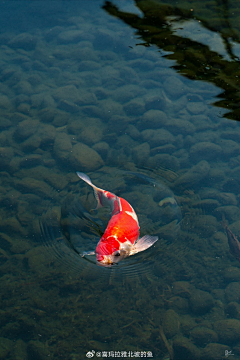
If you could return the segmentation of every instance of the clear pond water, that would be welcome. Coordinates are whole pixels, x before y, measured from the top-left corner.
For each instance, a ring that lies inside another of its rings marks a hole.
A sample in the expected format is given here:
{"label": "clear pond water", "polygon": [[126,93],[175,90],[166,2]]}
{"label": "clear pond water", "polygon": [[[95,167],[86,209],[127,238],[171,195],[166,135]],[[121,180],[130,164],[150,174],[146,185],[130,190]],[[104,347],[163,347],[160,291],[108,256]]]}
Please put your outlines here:
{"label": "clear pond water", "polygon": [[[158,360],[197,360],[240,359],[240,263],[230,252],[223,222],[224,217],[236,240],[240,234],[239,182],[240,170],[239,85],[240,69],[240,49],[239,6],[237,1],[183,1],[91,1],[1,1],[0,66],[0,189],[0,274],[1,278],[0,343],[0,359],[33,360],[51,359],[80,360],[87,358],[150,358]],[[76,171],[86,172],[96,185],[126,199],[134,208],[139,218],[141,235],[156,235],[160,238],[153,248],[123,261],[111,269],[96,266],[94,257],[82,258],[79,253],[94,249],[109,220],[109,211],[106,207],[96,212],[91,211],[96,205],[92,189],[77,178]]]}

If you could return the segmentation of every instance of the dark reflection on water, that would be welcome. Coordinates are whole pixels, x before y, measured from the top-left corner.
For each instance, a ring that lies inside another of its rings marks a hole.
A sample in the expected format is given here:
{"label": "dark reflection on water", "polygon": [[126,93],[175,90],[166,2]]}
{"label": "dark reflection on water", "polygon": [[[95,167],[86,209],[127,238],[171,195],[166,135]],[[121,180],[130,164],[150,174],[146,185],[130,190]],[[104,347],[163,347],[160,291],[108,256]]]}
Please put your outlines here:
{"label": "dark reflection on water", "polygon": [[147,46],[156,45],[160,50],[168,53],[164,57],[177,62],[172,67],[185,76],[191,79],[211,82],[223,90],[219,96],[221,99],[214,103],[217,106],[226,108],[229,112],[226,116],[231,119],[239,120],[239,89],[240,40],[240,31],[238,19],[238,1],[224,1],[221,3],[213,1],[210,7],[207,2],[204,4],[195,1],[183,4],[173,1],[140,1],[136,0],[135,3],[143,15],[137,15],[119,10],[117,6],[112,1],[107,1],[103,7],[108,13],[119,18],[136,30],[136,35],[143,41],[143,45]]}
{"label": "dark reflection on water", "polygon": [[[154,359],[177,359],[216,360],[234,354],[234,359],[240,359],[240,318],[239,314],[240,288],[239,262],[230,254],[222,220],[223,215],[234,236],[240,236],[239,184],[240,166],[240,136],[239,123],[223,117],[225,111],[230,119],[238,119],[238,61],[239,11],[235,3],[226,2],[216,7],[214,2],[187,2],[176,5],[164,3],[122,1],[118,3],[97,1],[31,2],[2,2],[0,46],[0,191],[0,274],[1,278],[0,343],[0,358],[13,360],[52,359],[82,360],[88,351],[95,350],[94,357],[132,357],[150,357],[151,351]],[[152,249],[124,261],[114,270],[96,267],[94,258],[87,261],[78,256],[79,252],[94,249],[109,219],[108,209],[102,209],[96,214],[89,211],[96,206],[92,191],[80,181],[75,171],[87,172],[94,183],[127,199],[135,209],[141,226],[141,234],[157,235],[159,240]]]}

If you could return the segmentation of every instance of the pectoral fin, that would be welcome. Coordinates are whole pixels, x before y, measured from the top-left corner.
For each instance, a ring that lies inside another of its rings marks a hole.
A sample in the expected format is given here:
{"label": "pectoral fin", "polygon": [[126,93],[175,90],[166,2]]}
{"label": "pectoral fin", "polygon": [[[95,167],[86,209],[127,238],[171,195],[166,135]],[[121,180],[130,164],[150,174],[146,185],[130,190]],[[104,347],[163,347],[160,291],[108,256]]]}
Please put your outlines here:
{"label": "pectoral fin", "polygon": [[133,247],[131,251],[130,255],[137,254],[135,253],[141,252],[147,249],[153,245],[158,239],[158,237],[156,236],[145,235],[136,242]]}
{"label": "pectoral fin", "polygon": [[86,251],[80,254],[82,257],[91,255],[95,255],[95,251],[94,250],[92,251]]}

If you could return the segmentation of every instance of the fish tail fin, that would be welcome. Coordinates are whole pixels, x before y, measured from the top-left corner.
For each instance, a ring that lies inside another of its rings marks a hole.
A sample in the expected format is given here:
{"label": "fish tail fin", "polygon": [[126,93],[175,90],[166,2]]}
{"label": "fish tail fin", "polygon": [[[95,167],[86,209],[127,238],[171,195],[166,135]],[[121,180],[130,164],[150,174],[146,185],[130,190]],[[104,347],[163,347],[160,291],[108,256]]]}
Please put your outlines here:
{"label": "fish tail fin", "polygon": [[131,255],[135,254],[139,252],[141,252],[147,249],[153,245],[158,239],[158,238],[159,237],[155,236],[146,235],[141,238],[134,244],[133,249],[131,252]]}
{"label": "fish tail fin", "polygon": [[80,178],[88,184],[93,188],[95,197],[97,201],[97,207],[93,210],[96,210],[101,207],[103,206],[102,203],[101,198],[104,191],[104,190],[97,187],[92,183],[90,177],[84,173],[80,172],[76,172],[79,178]]}

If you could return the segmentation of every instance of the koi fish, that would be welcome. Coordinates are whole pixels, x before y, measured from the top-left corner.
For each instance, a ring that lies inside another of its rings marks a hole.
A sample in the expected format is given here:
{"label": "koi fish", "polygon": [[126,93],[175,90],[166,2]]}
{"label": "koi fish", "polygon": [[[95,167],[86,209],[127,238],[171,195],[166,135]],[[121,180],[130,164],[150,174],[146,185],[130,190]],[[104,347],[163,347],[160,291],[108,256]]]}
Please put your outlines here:
{"label": "koi fish", "polygon": [[227,225],[224,215],[223,216],[223,225],[225,229],[227,235],[229,247],[230,248],[230,252],[240,263],[240,243],[238,239],[229,228]]}
{"label": "koi fish", "polygon": [[121,198],[110,192],[97,187],[93,185],[90,178],[85,174],[77,171],[77,175],[84,181],[92,187],[97,201],[97,205],[96,209],[103,206],[110,206],[112,213],[106,229],[103,235],[98,243],[95,251],[88,251],[83,253],[82,256],[89,255],[96,255],[97,264],[102,266],[109,267],[117,263],[127,257],[143,251],[152,246],[158,239],[158,237],[146,235],[139,239],[139,224],[137,216],[133,208],[125,199]]}

